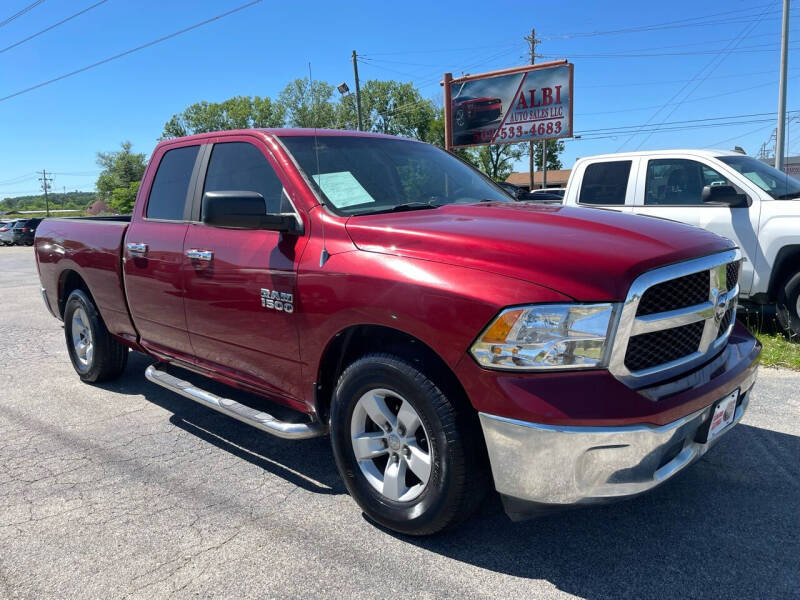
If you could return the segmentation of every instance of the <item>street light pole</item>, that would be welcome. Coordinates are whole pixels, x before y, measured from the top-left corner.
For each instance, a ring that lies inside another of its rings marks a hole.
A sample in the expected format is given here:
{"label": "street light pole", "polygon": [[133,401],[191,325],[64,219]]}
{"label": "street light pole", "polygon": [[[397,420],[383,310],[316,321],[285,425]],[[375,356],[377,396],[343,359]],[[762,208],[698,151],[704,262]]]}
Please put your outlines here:
{"label": "street light pole", "polygon": [[789,27],[789,14],[790,0],[783,0],[783,15],[781,49],[779,90],[778,107],[778,117],[776,137],[775,162],[775,168],[779,170],[784,170],[785,144],[786,110],[787,84],[788,49]]}

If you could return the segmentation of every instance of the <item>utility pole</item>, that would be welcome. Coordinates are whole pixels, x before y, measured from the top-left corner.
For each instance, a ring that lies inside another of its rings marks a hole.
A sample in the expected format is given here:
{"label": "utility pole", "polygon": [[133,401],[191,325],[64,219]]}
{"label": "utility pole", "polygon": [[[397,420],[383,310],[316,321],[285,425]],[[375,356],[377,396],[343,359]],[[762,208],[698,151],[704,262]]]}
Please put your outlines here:
{"label": "utility pole", "polygon": [[362,131],[363,129],[361,107],[361,102],[359,78],[357,63],[357,54],[354,49],[352,52],[352,58],[354,73],[356,96],[357,119],[358,127],[358,131]]}
{"label": "utility pole", "polygon": [[46,170],[42,169],[42,175],[39,179],[42,183],[42,190],[43,188],[46,204],[46,216],[48,217],[50,216],[49,205],[48,192],[50,187],[50,183],[53,181],[52,177],[47,177]]}
{"label": "utility pole", "polygon": [[783,14],[781,48],[779,90],[778,107],[778,117],[776,139],[775,162],[775,168],[782,171],[784,167],[785,147],[786,110],[787,82],[788,49],[789,27],[789,16],[790,0],[783,0]]}
{"label": "utility pole", "polygon": [[[534,146],[535,142],[531,141],[529,143],[529,190],[533,192],[534,186],[535,149]],[[530,36],[525,38],[530,43],[530,63],[535,65],[535,52],[537,40],[535,37],[535,28],[531,28]]]}

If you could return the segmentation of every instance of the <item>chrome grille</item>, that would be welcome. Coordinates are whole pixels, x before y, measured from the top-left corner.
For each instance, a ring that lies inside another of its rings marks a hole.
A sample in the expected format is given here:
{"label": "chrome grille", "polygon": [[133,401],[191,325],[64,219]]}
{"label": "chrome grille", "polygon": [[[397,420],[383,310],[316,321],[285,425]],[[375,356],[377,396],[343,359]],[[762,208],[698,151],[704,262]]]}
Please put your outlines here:
{"label": "chrome grille", "polygon": [[737,249],[656,269],[642,275],[634,281],[622,309],[609,365],[613,375],[633,387],[645,386],[680,374],[700,364],[723,348],[731,331],[735,318],[741,255]]}
{"label": "chrome grille", "polygon": [[639,371],[679,359],[694,352],[700,343],[704,327],[702,320],[688,325],[648,333],[630,337],[625,360],[626,367],[631,371]]}
{"label": "chrome grille", "polygon": [[710,280],[710,271],[703,271],[657,284],[645,291],[639,303],[637,315],[645,315],[659,313],[695,305],[704,302],[708,299]]}

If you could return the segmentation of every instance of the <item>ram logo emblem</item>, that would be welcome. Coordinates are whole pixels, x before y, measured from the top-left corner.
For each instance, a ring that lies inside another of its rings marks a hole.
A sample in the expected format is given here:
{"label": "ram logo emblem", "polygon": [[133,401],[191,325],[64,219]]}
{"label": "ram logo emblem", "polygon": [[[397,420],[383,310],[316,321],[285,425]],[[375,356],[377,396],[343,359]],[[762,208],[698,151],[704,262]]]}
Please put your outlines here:
{"label": "ram logo emblem", "polygon": [[284,312],[289,314],[293,312],[293,294],[262,288],[261,291],[261,304],[263,308]]}

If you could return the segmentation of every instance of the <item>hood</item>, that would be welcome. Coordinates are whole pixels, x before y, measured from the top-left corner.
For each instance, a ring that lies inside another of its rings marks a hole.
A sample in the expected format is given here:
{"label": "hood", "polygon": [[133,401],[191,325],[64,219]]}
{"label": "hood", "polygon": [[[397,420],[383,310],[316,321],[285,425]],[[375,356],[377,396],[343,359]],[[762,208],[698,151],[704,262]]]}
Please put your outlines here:
{"label": "hood", "polygon": [[582,301],[623,301],[633,279],[642,273],[656,267],[714,253],[733,247],[733,242],[699,228],[651,217],[629,215],[602,209],[536,205],[524,203],[487,203],[475,205],[448,205],[431,210],[350,217],[345,227],[358,249],[450,264],[504,275],[547,287]]}

